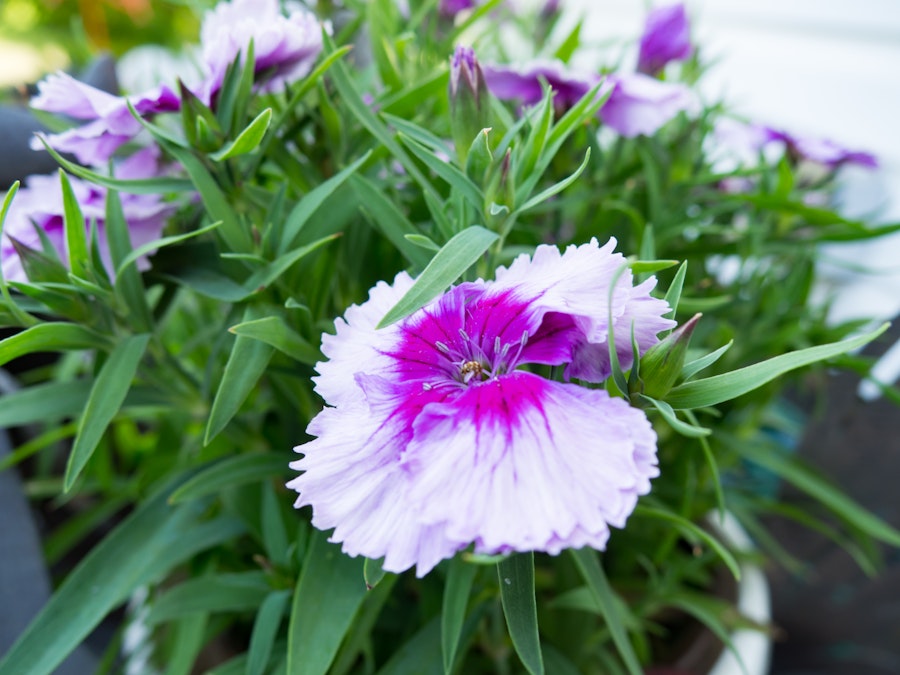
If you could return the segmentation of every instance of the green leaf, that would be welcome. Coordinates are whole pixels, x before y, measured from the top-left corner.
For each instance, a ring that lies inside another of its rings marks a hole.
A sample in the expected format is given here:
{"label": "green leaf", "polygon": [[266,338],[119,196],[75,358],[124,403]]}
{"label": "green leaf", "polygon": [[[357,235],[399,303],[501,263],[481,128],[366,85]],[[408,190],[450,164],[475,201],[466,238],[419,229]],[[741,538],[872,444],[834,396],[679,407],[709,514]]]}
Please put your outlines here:
{"label": "green leaf", "polygon": [[51,382],[39,384],[15,392],[3,394],[0,409],[0,428],[7,428],[13,426],[27,425],[38,421],[52,423],[64,417],[74,416],[82,410],[91,386],[90,382],[85,380],[74,380],[65,382]]}
{"label": "green leaf", "polygon": [[406,240],[428,251],[436,252],[440,250],[440,246],[427,236],[419,234],[406,234],[404,236]]}
{"label": "green leaf", "polygon": [[195,578],[187,580],[165,592],[161,597],[155,600],[146,620],[150,625],[182,618],[193,613],[234,612],[253,610],[260,606],[271,590],[264,572],[257,570],[238,573],[226,573]]}
{"label": "green leaf", "polygon": [[283,254],[291,250],[292,245],[310,218],[335,191],[357,172],[360,167],[368,160],[372,151],[368,151],[354,162],[327,180],[321,183],[304,196],[290,212],[284,224],[280,237],[279,252]]}
{"label": "green leaf", "polygon": [[34,326],[0,341],[0,366],[23,355],[38,352],[48,352],[102,348],[107,346],[108,342],[106,338],[78,325],[65,322],[49,322]]}
{"label": "green leaf", "polygon": [[548,200],[548,199],[562,191],[575,182],[587,166],[590,160],[591,152],[589,147],[581,164],[571,175],[549,187],[538,194],[532,197],[516,210],[516,214],[522,213]]}
{"label": "green leaf", "polygon": [[158,578],[178,562],[169,555],[169,547],[188,534],[200,510],[195,508],[170,508],[166,503],[167,492],[163,491],[140,506],[97,544],[69,575],[36,617],[0,661],[0,675],[49,675],[113,608],[124,602],[133,591],[152,577]]}
{"label": "green leaf", "polygon": [[289,327],[285,323],[282,317],[276,315],[239,324],[232,327],[228,330],[237,335],[249,337],[266,343],[272,346],[298,361],[306,364],[313,365],[323,359],[321,352]]}
{"label": "green leaf", "polygon": [[727,352],[733,344],[733,339],[723,346],[708,354],[687,363],[683,366],[681,375],[684,380],[687,380],[697,373],[713,364]]}
{"label": "green leaf", "polygon": [[181,178],[158,177],[150,179],[119,179],[104,175],[70,161],[66,159],[53,149],[42,135],[37,135],[45,148],[64,169],[75,176],[104,187],[132,194],[151,194],[193,191],[194,187],[191,181]]}
{"label": "green leaf", "polygon": [[222,224],[220,220],[200,228],[178,235],[173,235],[154,240],[146,243],[134,249],[130,249],[128,253],[118,262],[116,269],[116,276],[118,277],[124,274],[127,268],[137,261],[140,258],[148,254],[161,249],[196,237],[211,231],[217,228]]}
{"label": "green leaf", "polygon": [[[252,390],[257,387],[273,354],[274,348],[265,343],[250,337],[237,335],[211,408],[204,438],[204,444],[208,444],[218,433],[222,431],[238,411]],[[244,322],[252,321],[257,318],[257,308],[250,305],[244,315]]]}
{"label": "green leaf", "polygon": [[64,228],[66,248],[70,271],[82,279],[90,279],[88,266],[89,262],[85,222],[78,203],[65,172],[61,168],[58,173],[61,181],[64,207]]}
{"label": "green leaf", "polygon": [[515,650],[526,669],[532,675],[542,675],[544,671],[538,627],[534,581],[534,565],[533,552],[515,554],[497,564],[502,605],[508,628]]}
{"label": "green leaf", "polygon": [[292,675],[324,675],[328,670],[346,633],[366,595],[366,588],[363,576],[364,558],[350,558],[342,553],[339,546],[328,542],[326,533],[314,531],[294,595],[288,632],[287,671]]}
{"label": "green leaf", "polygon": [[423,627],[411,638],[396,650],[384,667],[377,671],[377,675],[444,675],[441,663],[440,622],[436,616]]}
{"label": "green leaf", "polygon": [[482,192],[460,169],[438,157],[428,147],[400,132],[399,137],[406,147],[427,166],[454,188],[474,207],[477,213],[481,213],[484,208],[484,196]]}
{"label": "green leaf", "polygon": [[669,404],[664,401],[660,401],[648,396],[641,395],[641,399],[651,403],[663,417],[670,426],[678,433],[687,437],[694,438],[705,437],[712,433],[710,429],[690,424],[678,419],[675,412]]}
{"label": "green leaf", "polygon": [[[345,106],[357,120],[365,128],[400,162],[411,177],[426,191],[438,197],[438,192],[394,138],[390,131],[365,102],[355,80],[345,64],[338,60],[334,62],[331,74],[332,80],[343,100]],[[336,50],[334,43],[330,36],[324,33],[323,39],[329,59]]]}
{"label": "green leaf", "polygon": [[[17,322],[19,326],[31,326],[36,324],[38,320],[19,307],[18,303],[14,301],[9,292],[7,284],[3,276],[2,269],[0,269],[0,297],[2,297],[3,304],[10,313],[12,318]],[[0,209],[0,236],[2,238],[3,228],[7,214],[20,185],[20,181],[15,181],[8,189]]]}
{"label": "green leaf", "polygon": [[441,642],[443,659],[444,673],[448,675],[452,672],[465,618],[471,589],[478,567],[463,560],[461,556],[456,556],[450,562],[444,591],[441,618]]}
{"label": "green leaf", "polygon": [[900,545],[900,531],[860,506],[839,489],[826,481],[795,459],[778,452],[773,452],[769,446],[759,447],[749,443],[734,443],[734,449],[746,459],[765,468],[802,491],[816,499],[844,520],[868,535],[896,547]]}
{"label": "green leaf", "polygon": [[379,329],[390,325],[419,309],[441,293],[454,282],[479,258],[499,236],[480,226],[471,226],[456,235],[441,248],[407,292],[387,313],[378,325]]}
{"label": "green leaf", "polygon": [[622,613],[620,602],[611,586],[599,561],[595,551],[589,548],[584,548],[569,551],[573,558],[577,567],[594,595],[601,613],[615,645],[630,675],[642,675],[643,670],[632,645],[625,630],[627,618]]}
{"label": "green leaf", "polygon": [[889,324],[885,323],[877,329],[867,334],[838,342],[809,348],[777,356],[762,362],[720,375],[685,383],[671,390],[665,400],[675,409],[706,407],[730,400],[758,388],[779,376],[792,370],[837,356],[861,347],[877,337],[887,330]]}
{"label": "green leaf", "polygon": [[222,161],[237,156],[250,153],[258,148],[269,126],[272,115],[272,108],[267,108],[262,112],[233,140],[218,151],[209,155],[215,161]]}
{"label": "green leaf", "polygon": [[406,238],[412,236],[420,236],[416,228],[391,199],[385,196],[384,192],[373,183],[361,175],[354,175],[350,183],[365,211],[371,216],[371,220],[374,225],[410,263],[420,268],[424,268],[430,260],[430,255]]}
{"label": "green leaf", "polygon": [[684,261],[679,268],[666,293],[665,300],[671,310],[664,315],[664,318],[675,319],[676,314],[682,291],[687,269],[687,261]]}
{"label": "green leaf", "polygon": [[319,239],[304,246],[290,250],[252,274],[243,284],[248,296],[268,287],[296,263],[322,246],[337,238],[340,234],[333,234]]}
{"label": "green leaf", "polygon": [[693,522],[673,512],[660,508],[641,505],[636,506],[635,514],[664,520],[671,522],[684,534],[689,538],[702,540],[716,553],[729,570],[736,580],[740,580],[741,576],[740,567],[734,557],[721,542],[708,532]]}
{"label": "green leaf", "polygon": [[377,586],[385,577],[386,573],[382,566],[384,558],[376,560],[366,558],[364,565],[364,578],[367,589],[371,590]]}
{"label": "green leaf", "polygon": [[629,262],[629,266],[634,274],[652,274],[670,268],[678,263],[674,260],[637,260]]}
{"label": "green leaf", "polygon": [[129,336],[114,347],[95,380],[79,423],[78,429],[66,468],[64,483],[64,488],[67,493],[90,458],[111,421],[118,412],[130,388],[151,336],[147,334]]}
{"label": "green leaf", "polygon": [[245,675],[264,675],[266,670],[290,595],[290,591],[285,590],[271,593],[265,599],[260,607],[256,617],[251,635],[247,658]]}
{"label": "green leaf", "polygon": [[232,456],[215,462],[203,469],[172,493],[170,500],[173,504],[196,499],[220,492],[223,489],[283,476],[287,474],[290,457],[287,453],[253,453]]}
{"label": "green leaf", "polygon": [[105,220],[105,231],[113,268],[119,270],[116,275],[114,286],[120,305],[127,311],[131,326],[137,332],[147,332],[152,329],[153,323],[141,277],[136,267],[122,265],[132,249],[128,225],[124,215],[118,193],[112,189],[107,192]]}

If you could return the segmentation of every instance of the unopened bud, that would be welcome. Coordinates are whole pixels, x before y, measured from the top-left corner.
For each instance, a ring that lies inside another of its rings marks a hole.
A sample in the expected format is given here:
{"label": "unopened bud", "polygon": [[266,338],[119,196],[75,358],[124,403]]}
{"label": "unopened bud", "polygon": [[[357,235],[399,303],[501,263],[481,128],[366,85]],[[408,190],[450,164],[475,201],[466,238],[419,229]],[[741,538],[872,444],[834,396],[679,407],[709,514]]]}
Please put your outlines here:
{"label": "unopened bud", "polygon": [[461,167],[466,167],[466,156],[473,141],[483,129],[489,127],[488,118],[487,92],[481,68],[475,56],[474,49],[458,45],[451,59],[449,90],[451,117],[451,128]]}
{"label": "unopened bud", "polygon": [[643,393],[648,396],[659,399],[663,397],[671,390],[681,373],[690,341],[693,331],[702,315],[698,313],[688,321],[677,328],[660,342],[649,349],[640,359],[640,372],[643,383]]}

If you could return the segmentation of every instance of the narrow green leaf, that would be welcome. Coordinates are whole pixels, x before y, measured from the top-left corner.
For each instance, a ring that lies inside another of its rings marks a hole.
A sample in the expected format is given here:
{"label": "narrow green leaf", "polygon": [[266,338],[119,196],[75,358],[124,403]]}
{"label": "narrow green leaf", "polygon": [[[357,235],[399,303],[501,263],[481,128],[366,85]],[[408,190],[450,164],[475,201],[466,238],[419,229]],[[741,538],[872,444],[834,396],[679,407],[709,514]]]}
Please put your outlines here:
{"label": "narrow green leaf", "polygon": [[566,64],[580,45],[580,34],[584,19],[582,18],[576,24],[559,46],[554,53],[554,57]]}
{"label": "narrow green leaf", "polygon": [[427,236],[419,234],[406,234],[404,236],[406,240],[428,251],[436,252],[440,250],[440,246]]}
{"label": "narrow green leaf", "polygon": [[687,437],[694,438],[705,437],[712,433],[710,429],[690,424],[678,419],[676,413],[669,404],[664,401],[660,401],[648,396],[641,395],[641,399],[651,403],[660,413],[669,425],[678,433]]}
{"label": "narrow green leaf", "polygon": [[461,556],[456,556],[450,562],[444,591],[441,616],[441,641],[444,670],[445,675],[449,675],[452,671],[459,643],[472,586],[478,567],[463,560]]}
{"label": "narrow green leaf", "polygon": [[110,189],[118,190],[132,194],[151,194],[193,191],[194,187],[191,181],[181,178],[159,177],[148,179],[119,179],[101,174],[64,158],[50,146],[42,135],[38,135],[39,140],[43,143],[44,147],[65,170],[78,177]]}
{"label": "narrow green leaf", "polygon": [[697,373],[713,364],[727,352],[733,344],[733,339],[723,346],[708,354],[687,363],[683,366],[681,375],[684,380],[687,380]]}
{"label": "narrow green leaf", "polygon": [[288,602],[290,598],[290,590],[271,592],[265,599],[260,607],[256,617],[251,635],[247,656],[245,675],[263,675],[266,671],[280,625]]}
{"label": "narrow green leaf", "polygon": [[[355,80],[351,75],[346,65],[339,60],[335,60],[331,73],[331,77],[334,84],[342,98],[345,106],[368,131],[398,160],[413,179],[426,191],[438,196],[438,192],[419,168],[410,158],[385,125],[364,101]],[[333,40],[325,33],[323,38],[329,59],[336,50]]]}
{"label": "narrow green leaf", "polygon": [[212,463],[203,469],[172,493],[170,500],[173,504],[198,498],[217,493],[223,489],[283,476],[287,474],[290,455],[278,453],[253,453],[232,456]]}
{"label": "narrow green leaf", "polygon": [[217,221],[201,228],[177,235],[172,235],[151,241],[129,251],[119,262],[116,269],[116,276],[118,277],[125,273],[126,269],[134,263],[140,258],[150,253],[161,249],[196,237],[211,231],[217,228],[222,224],[221,221]]}
{"label": "narrow green leaf", "polygon": [[[238,335],[235,340],[212,404],[204,438],[204,444],[208,444],[232,419],[253,389],[257,386],[275,349],[270,345],[250,337]],[[257,309],[252,306],[244,313],[244,322],[252,321],[257,318]]]}
{"label": "narrow green leaf", "polygon": [[65,382],[49,382],[40,384],[15,392],[4,394],[0,408],[0,428],[30,424],[39,421],[51,423],[65,417],[74,416],[83,409],[85,400],[92,384],[85,380],[73,380]]}
{"label": "narrow green leaf", "polygon": [[88,251],[85,221],[78,203],[65,172],[61,168],[58,173],[61,181],[64,207],[64,228],[66,248],[69,266],[72,273],[83,279],[90,278],[88,273],[89,255]]}
{"label": "narrow green leaf", "polygon": [[392,324],[424,306],[459,278],[488,248],[498,238],[497,234],[478,226],[471,226],[449,240],[434,257],[404,296],[388,312],[376,328],[383,328]]}
{"label": "narrow green leaf", "polygon": [[713,550],[727,567],[736,580],[740,580],[741,576],[740,566],[728,549],[714,536],[693,522],[673,512],[662,508],[646,506],[642,504],[636,507],[635,514],[665,520],[674,524],[682,533],[691,538],[701,540]]}
{"label": "narrow green leaf", "polygon": [[271,589],[264,572],[255,570],[246,572],[211,575],[189,579],[165,592],[161,597],[155,600],[146,620],[151,625],[181,618],[194,613],[233,612],[252,610],[260,606]]}
{"label": "narrow green leaf", "polygon": [[291,536],[288,532],[289,526],[285,521],[282,509],[282,497],[277,492],[270,481],[262,486],[261,524],[262,538],[266,553],[270,561],[278,566],[287,566],[290,558]]}
{"label": "narrow green leaf", "polygon": [[393,127],[404,135],[417,141],[426,147],[434,151],[440,152],[449,157],[453,155],[452,147],[443,139],[429,130],[401,117],[389,114],[382,113],[382,117]]}
{"label": "narrow green leaf", "polygon": [[575,182],[587,166],[590,160],[591,152],[589,147],[581,164],[571,175],[549,187],[538,194],[532,197],[516,210],[516,214],[522,213],[542,203],[562,191]]}
{"label": "narrow green leaf", "polygon": [[[19,307],[18,303],[14,301],[9,292],[7,284],[3,276],[2,269],[0,269],[0,294],[4,305],[10,313],[12,318],[21,326],[31,326],[36,324],[38,320]],[[20,185],[20,181],[15,181],[8,189],[0,209],[0,237],[2,237],[3,229],[7,214]]]}
{"label": "narrow green leaf", "polygon": [[288,632],[287,671],[292,675],[324,675],[328,670],[345,635],[349,630],[355,614],[365,598],[366,590],[363,576],[364,558],[350,558],[342,553],[339,546],[328,542],[326,534],[316,530],[313,534],[294,595]]}
{"label": "narrow green leaf", "polygon": [[544,671],[538,627],[534,581],[534,565],[533,552],[515,554],[497,564],[501,596],[501,601],[507,625],[515,650],[527,671],[533,675],[542,675]]}
{"label": "narrow green leaf", "polygon": [[390,198],[372,182],[361,175],[357,174],[352,177],[350,183],[365,211],[370,215],[373,224],[398,250],[410,263],[420,268],[424,268],[430,260],[429,254],[412,243],[405,237],[418,235],[417,229]]}
{"label": "narrow green leaf", "polygon": [[258,115],[234,140],[228,143],[218,151],[209,155],[215,161],[221,161],[252,152],[258,148],[269,126],[272,115],[272,108],[267,108]]}
{"label": "narrow green leaf", "polygon": [[304,246],[290,250],[252,274],[243,284],[248,296],[268,287],[272,284],[291,267],[300,260],[324,245],[337,238],[340,234],[333,234],[319,239]]}
{"label": "narrow green leaf", "polygon": [[440,623],[437,616],[421,628],[417,633],[395,651],[384,667],[377,671],[377,675],[443,675],[441,660]]}
{"label": "narrow green leaf", "polygon": [[275,315],[239,324],[232,327],[228,330],[237,335],[246,336],[266,343],[272,346],[298,361],[306,364],[313,365],[323,359],[321,352],[289,327],[285,323],[282,317]]}
{"label": "narrow green leaf", "polygon": [[146,332],[152,329],[153,324],[141,277],[136,267],[121,264],[133,250],[130,238],[129,230],[118,193],[112,189],[107,192],[105,223],[105,231],[113,268],[118,270],[114,284],[115,291],[120,300],[120,304],[128,313],[130,324],[136,332]]}
{"label": "narrow green leaf", "polygon": [[285,253],[291,249],[292,245],[310,218],[335,191],[349,178],[355,174],[358,170],[371,156],[371,150],[364,154],[354,162],[333,176],[318,185],[303,197],[291,211],[285,221],[280,239],[280,253]]}
{"label": "narrow green leaf", "polygon": [[438,157],[428,148],[419,142],[400,132],[399,138],[408,149],[427,166],[454,188],[474,207],[477,213],[481,213],[484,208],[484,196],[480,188],[473,183],[460,169]]}
{"label": "narrow green leaf", "polygon": [[382,581],[386,574],[386,571],[382,568],[383,559],[374,560],[366,558],[364,565],[364,578],[367,589],[371,590],[377,586]]}
{"label": "narrow green leaf", "polygon": [[632,645],[625,630],[626,618],[621,611],[620,602],[610,584],[594,550],[586,548],[570,551],[576,565],[594,595],[601,613],[615,645],[630,675],[642,675],[643,670]]}
{"label": "narrow green leaf", "polygon": [[169,546],[187,535],[200,509],[190,508],[171,509],[166,503],[167,492],[162,492],[140,506],[100,541],[69,575],[36,617],[0,661],[0,675],[49,675],[113,608],[125,601],[134,590],[152,576],[157,578],[167,571],[172,563],[167,555]]}
{"label": "narrow green leaf", "polygon": [[674,260],[635,260],[628,263],[633,273],[638,274],[652,274],[670,268],[678,263]]}
{"label": "narrow green leaf", "polygon": [[38,352],[47,352],[102,348],[107,346],[108,342],[106,338],[78,325],[65,322],[49,322],[34,326],[0,341],[0,366],[23,355]]}
{"label": "narrow green leaf", "polygon": [[889,324],[885,324],[870,333],[858,337],[805,349],[777,356],[762,362],[720,375],[685,383],[671,390],[665,400],[675,409],[706,407],[730,400],[758,388],[779,376],[792,370],[837,356],[861,347],[876,338],[888,329]]}
{"label": "narrow green leaf", "polygon": [[836,487],[827,482],[794,458],[773,451],[767,446],[762,447],[747,443],[738,443],[733,446],[744,458],[765,468],[802,491],[816,499],[840,517],[868,535],[895,547],[900,546],[900,531],[860,506]]}
{"label": "narrow green leaf", "polygon": [[93,453],[110,423],[119,410],[130,388],[151,336],[146,334],[127,337],[114,347],[95,380],[79,423],[78,429],[67,464],[64,482],[64,488],[67,493]]}
{"label": "narrow green leaf", "polygon": [[665,300],[671,310],[664,315],[665,318],[675,319],[678,305],[680,300],[687,269],[687,261],[684,261],[679,268],[674,277],[666,293]]}

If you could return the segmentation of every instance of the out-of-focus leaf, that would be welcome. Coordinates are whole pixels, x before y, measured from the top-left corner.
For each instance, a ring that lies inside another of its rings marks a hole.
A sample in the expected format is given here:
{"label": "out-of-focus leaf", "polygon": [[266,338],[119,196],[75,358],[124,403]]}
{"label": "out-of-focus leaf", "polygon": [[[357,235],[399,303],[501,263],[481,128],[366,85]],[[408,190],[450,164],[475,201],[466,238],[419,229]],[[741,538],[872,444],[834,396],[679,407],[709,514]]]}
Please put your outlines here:
{"label": "out-of-focus leaf", "polygon": [[49,322],[34,326],[0,341],[0,366],[23,355],[38,352],[47,352],[102,348],[108,345],[108,339],[79,325],[63,322]]}
{"label": "out-of-focus leaf", "polygon": [[257,609],[271,590],[263,571],[252,571],[211,575],[189,579],[165,592],[162,596],[155,600],[146,621],[151,624],[169,621],[194,613],[201,612],[205,613],[231,611],[243,611]]}
{"label": "out-of-focus leaf", "polygon": [[254,453],[231,456],[217,461],[203,469],[173,492],[169,500],[174,504],[214,494],[226,488],[260,481],[286,475],[288,471],[287,466],[291,458],[277,453]]}

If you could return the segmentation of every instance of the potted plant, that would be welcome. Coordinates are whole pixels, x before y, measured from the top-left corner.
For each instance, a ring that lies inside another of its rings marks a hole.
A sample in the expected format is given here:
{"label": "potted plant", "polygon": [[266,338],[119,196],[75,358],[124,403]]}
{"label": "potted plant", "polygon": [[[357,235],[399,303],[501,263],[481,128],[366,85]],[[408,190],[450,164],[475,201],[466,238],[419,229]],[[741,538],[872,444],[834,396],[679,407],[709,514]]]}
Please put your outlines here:
{"label": "potted plant", "polygon": [[[808,140],[745,123],[723,141],[723,106],[702,106],[691,86],[703,71],[679,7],[651,14],[637,67],[572,69],[579,33],[554,34],[555,3],[529,13],[497,0],[481,3],[375,0],[282,9],[275,0],[230,0],[203,15],[197,70],[124,97],[105,95],[58,73],[40,83],[32,107],[75,119],[72,127],[34,141],[61,161],[59,175],[27,177],[4,201],[0,322],[22,331],[0,342],[0,362],[33,352],[58,352],[56,363],[27,375],[24,389],[3,399],[17,423],[43,426],[24,452],[39,455],[30,471],[41,498],[78,503],[77,516],[47,544],[57,557],[100,524],[110,526],[0,663],[0,674],[49,673],[109,612],[131,600],[150,652],[140,668],[176,673],[624,672],[677,663],[676,646],[698,621],[728,645],[732,629],[758,626],[718,593],[751,555],[712,524],[726,511],[766,545],[760,514],[778,511],[866,547],[877,541],[900,545],[900,533],[845,498],[778,444],[780,398],[791,376],[839,358],[883,332],[828,324],[810,297],[817,243],[885,234],[809,202],[828,193],[838,164],[873,160],[831,145],[826,157]],[[538,60],[511,62],[496,35],[496,23],[529,36]],[[815,497],[822,513],[798,511],[766,489],[770,475]],[[102,662],[111,670],[135,635],[123,627]],[[723,167],[718,153],[749,148],[750,160]]]}

